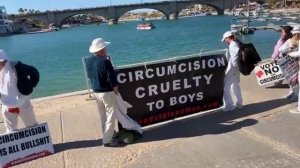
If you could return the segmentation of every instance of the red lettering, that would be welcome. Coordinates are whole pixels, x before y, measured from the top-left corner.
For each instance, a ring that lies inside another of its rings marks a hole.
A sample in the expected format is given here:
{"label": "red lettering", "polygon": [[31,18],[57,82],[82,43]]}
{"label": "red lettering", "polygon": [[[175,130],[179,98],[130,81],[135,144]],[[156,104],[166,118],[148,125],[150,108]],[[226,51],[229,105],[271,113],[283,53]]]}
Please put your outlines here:
{"label": "red lettering", "polygon": [[153,119],[156,123],[158,120],[158,118],[156,114],[153,118]]}
{"label": "red lettering", "polygon": [[214,102],[213,105],[214,107],[218,107],[219,105],[219,103],[218,102]]}
{"label": "red lettering", "polygon": [[174,117],[175,115],[175,113],[173,112],[171,112],[171,117]]}
{"label": "red lettering", "polygon": [[188,113],[191,113],[192,112],[192,108],[191,107],[187,107],[186,109],[185,107],[185,111]]}
{"label": "red lettering", "polygon": [[152,123],[153,121],[153,117],[152,115],[149,119],[149,123]]}
{"label": "red lettering", "polygon": [[146,126],[148,123],[148,119],[146,118],[143,120],[145,124]]}
{"label": "red lettering", "polygon": [[163,113],[162,117],[165,121],[166,117],[166,113]]}

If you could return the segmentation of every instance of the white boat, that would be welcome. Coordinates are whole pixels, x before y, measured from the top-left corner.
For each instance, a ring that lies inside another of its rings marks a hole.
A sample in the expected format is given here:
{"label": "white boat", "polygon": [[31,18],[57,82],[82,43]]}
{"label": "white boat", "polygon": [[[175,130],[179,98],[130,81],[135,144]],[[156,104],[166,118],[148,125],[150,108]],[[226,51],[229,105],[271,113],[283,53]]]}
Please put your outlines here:
{"label": "white boat", "polygon": [[283,19],[279,17],[271,17],[273,18],[269,18],[269,20],[281,21]]}
{"label": "white boat", "polygon": [[58,31],[58,28],[46,28],[48,29],[43,29],[39,31],[26,32],[28,33],[26,34],[32,34],[45,33],[49,32]]}
{"label": "white boat", "polygon": [[286,19],[297,20],[299,18],[296,17],[291,16],[287,17],[283,17]]}
{"label": "white boat", "polygon": [[292,22],[287,22],[288,25],[293,27],[297,25],[300,25],[300,23]]}
{"label": "white boat", "polygon": [[136,29],[139,30],[150,30],[155,28],[155,26],[151,23],[142,23],[138,25]]}
{"label": "white boat", "polygon": [[231,32],[233,32],[235,34],[253,34],[254,32],[255,31],[249,28],[249,23],[252,22],[248,19],[250,18],[234,18],[236,19],[232,19],[231,26]]}

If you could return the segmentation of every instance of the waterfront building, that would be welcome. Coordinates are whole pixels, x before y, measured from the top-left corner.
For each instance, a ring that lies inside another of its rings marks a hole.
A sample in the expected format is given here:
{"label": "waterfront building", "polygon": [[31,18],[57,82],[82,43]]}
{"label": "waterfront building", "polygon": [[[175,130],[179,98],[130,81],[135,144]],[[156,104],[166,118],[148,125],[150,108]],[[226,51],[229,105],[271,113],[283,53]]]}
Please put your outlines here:
{"label": "waterfront building", "polygon": [[8,17],[5,6],[0,6],[0,36],[3,35],[8,35],[12,34],[28,32],[26,30],[26,26],[22,23],[12,21],[8,19]]}
{"label": "waterfront building", "polygon": [[8,18],[5,7],[4,6],[0,6],[0,34],[5,34],[9,32],[11,31],[9,30],[11,30],[9,25]]}

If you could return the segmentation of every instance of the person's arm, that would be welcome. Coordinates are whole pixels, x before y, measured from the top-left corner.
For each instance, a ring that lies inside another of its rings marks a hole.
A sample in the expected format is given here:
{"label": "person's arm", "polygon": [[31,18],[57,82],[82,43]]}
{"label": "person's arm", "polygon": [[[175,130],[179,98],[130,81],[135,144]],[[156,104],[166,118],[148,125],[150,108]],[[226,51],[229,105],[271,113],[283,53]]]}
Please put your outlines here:
{"label": "person's arm", "polygon": [[236,45],[234,45],[230,47],[230,55],[232,58],[232,64],[235,68],[236,67],[238,66],[239,52],[239,47]]}
{"label": "person's arm", "polygon": [[290,40],[288,40],[279,48],[279,52],[282,52],[280,53],[285,54],[289,51],[290,47],[289,48],[290,44]]}
{"label": "person's arm", "polygon": [[271,57],[271,58],[273,61],[278,59],[280,54],[279,49],[284,43],[282,39],[280,38],[276,44],[274,48],[274,51]]}
{"label": "person's arm", "polygon": [[118,84],[116,75],[113,67],[110,61],[108,60],[105,61],[108,77],[110,82],[112,87],[113,87],[115,93],[118,95],[119,91],[118,90]]}

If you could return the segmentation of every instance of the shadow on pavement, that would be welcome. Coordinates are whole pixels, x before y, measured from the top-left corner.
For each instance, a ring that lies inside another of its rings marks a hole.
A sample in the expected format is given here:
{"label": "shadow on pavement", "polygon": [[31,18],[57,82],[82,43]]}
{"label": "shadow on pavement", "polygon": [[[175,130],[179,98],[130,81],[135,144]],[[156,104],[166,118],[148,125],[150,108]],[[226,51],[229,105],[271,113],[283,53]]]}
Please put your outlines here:
{"label": "shadow on pavement", "polygon": [[186,137],[193,137],[205,135],[210,134],[220,134],[229,132],[240,129],[240,128],[254,125],[258,123],[258,121],[254,119],[247,119],[239,121],[234,121],[234,120],[252,115],[261,113],[282,106],[291,102],[284,99],[277,99],[273,100],[262,102],[245,105],[242,110],[237,110],[229,112],[219,112],[211,114],[204,116],[195,117],[187,119],[174,121],[174,122],[166,124],[144,132],[143,138],[137,143],[143,143],[143,142],[164,140],[168,139]]}
{"label": "shadow on pavement", "polygon": [[85,148],[101,146],[102,144],[102,140],[98,140],[100,139],[96,140],[86,140],[70,142],[55,144],[54,145],[54,149],[55,153],[57,153],[72,149]]}
{"label": "shadow on pavement", "polygon": [[287,84],[283,84],[281,85],[277,85],[266,87],[268,89],[272,89],[285,88],[289,88],[289,85]]}
{"label": "shadow on pavement", "polygon": [[[200,116],[176,121],[145,131],[142,139],[137,142],[138,143],[153,141],[165,140],[170,139],[184,137],[193,137],[205,135],[210,134],[220,134],[230,132],[241,128],[250,126],[254,125],[258,123],[258,121],[254,119],[245,119],[241,121],[234,121],[234,120],[252,115],[261,113],[284,105],[290,103],[290,102],[284,99],[277,99],[273,100],[262,102],[245,105],[242,110],[237,110],[229,112],[220,112],[209,114],[205,116]],[[101,146],[102,144],[102,140],[81,140],[83,141],[78,141],[62,143],[54,145],[55,153],[57,153],[72,149],[85,148]]]}

